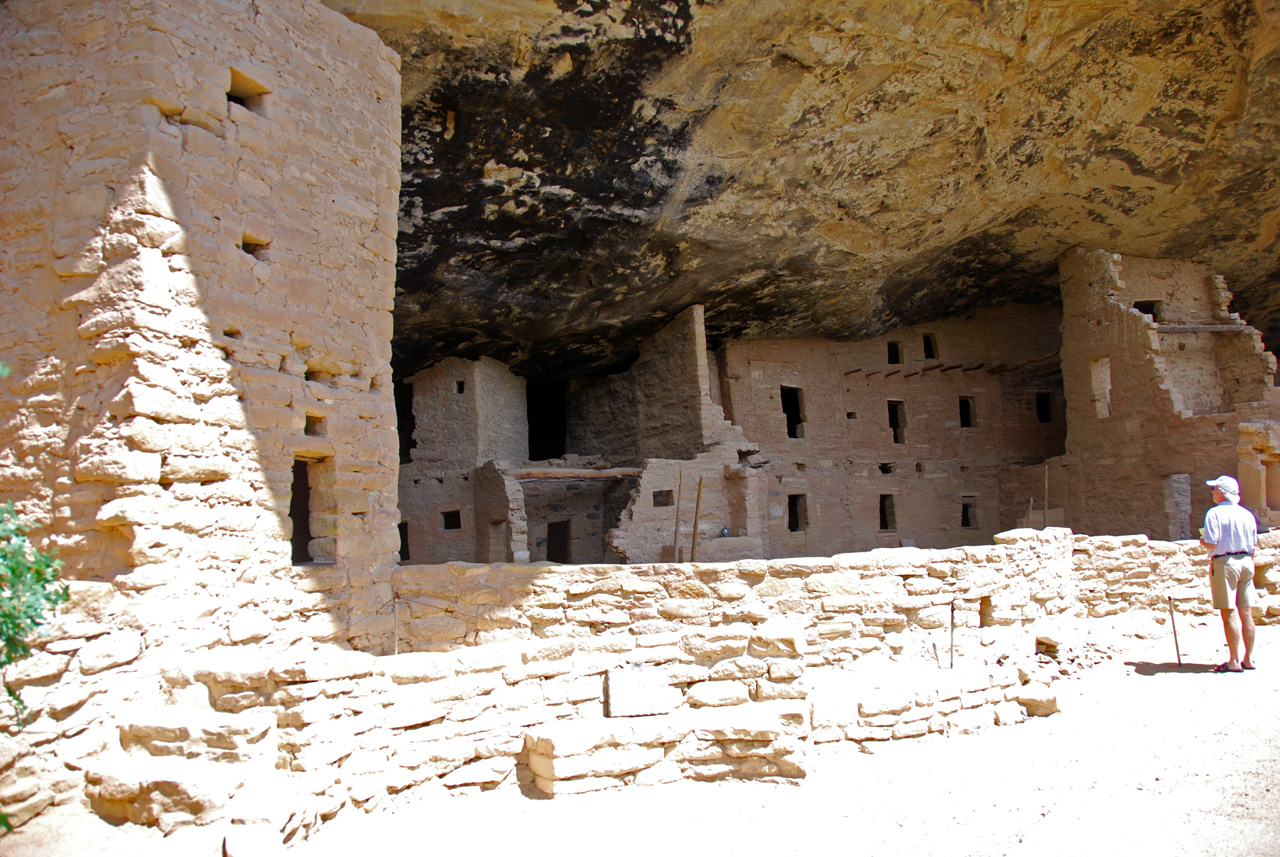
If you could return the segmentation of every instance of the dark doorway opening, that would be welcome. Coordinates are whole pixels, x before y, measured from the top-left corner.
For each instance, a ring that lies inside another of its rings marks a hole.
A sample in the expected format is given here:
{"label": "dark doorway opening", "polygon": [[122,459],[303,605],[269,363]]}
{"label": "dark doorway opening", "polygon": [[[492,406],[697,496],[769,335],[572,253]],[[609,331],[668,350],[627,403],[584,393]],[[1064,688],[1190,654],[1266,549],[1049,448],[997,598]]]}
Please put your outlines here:
{"label": "dark doorway opening", "polygon": [[1048,423],[1052,421],[1052,397],[1050,393],[1036,393],[1035,403],[1037,418],[1040,423]]}
{"label": "dark doorway opening", "polygon": [[529,435],[529,459],[539,461],[563,457],[566,452],[566,433],[567,429],[565,387],[564,383],[528,381],[526,385],[526,394]]}
{"label": "dark doorway opening", "polygon": [[553,562],[570,563],[570,521],[549,522],[547,528],[547,560]]}
{"label": "dark doorway opening", "polygon": [[781,402],[787,425],[787,437],[792,438],[804,438],[803,397],[802,390],[798,388],[783,386],[780,389]]}
{"label": "dark doorway opening", "polygon": [[892,341],[887,343],[887,362],[890,364],[902,364],[902,354],[901,343]]}
{"label": "dark doorway opening", "polygon": [[400,562],[405,563],[410,562],[408,522],[402,522],[398,524],[399,540],[399,554]]}
{"label": "dark doorway opening", "polygon": [[891,531],[896,530],[896,518],[894,502],[894,496],[890,494],[882,494],[879,498],[879,529],[882,531]]}
{"label": "dark doorway opening", "polygon": [[937,342],[935,336],[931,334],[924,334],[922,338],[922,343],[924,358],[930,360],[938,358],[938,351]]}
{"label": "dark doorway opening", "polygon": [[396,381],[393,386],[399,439],[400,463],[410,463],[412,459],[412,452],[416,446],[416,442],[414,438],[415,420],[413,409],[413,385],[405,381]]}
{"label": "dark doorway opening", "polygon": [[905,408],[904,402],[891,399],[888,403],[888,417],[891,430],[893,443],[900,444],[905,442],[904,438],[906,421]]}
{"label": "dark doorway opening", "polygon": [[976,502],[976,498],[971,496],[966,496],[962,498],[961,523],[962,528],[977,528],[978,524]]}
{"label": "dark doorway opening", "polygon": [[972,398],[964,397],[959,397],[959,408],[960,426],[967,428],[975,426],[975,415],[974,402]]}
{"label": "dark doorway opening", "polygon": [[808,525],[807,514],[807,495],[799,494],[788,495],[788,529],[792,532],[798,532],[806,530]]}
{"label": "dark doorway opening", "polygon": [[293,462],[291,495],[289,515],[292,523],[292,563],[296,565],[312,562],[313,558],[310,551],[312,536],[310,524],[310,508],[309,461],[297,459]]}

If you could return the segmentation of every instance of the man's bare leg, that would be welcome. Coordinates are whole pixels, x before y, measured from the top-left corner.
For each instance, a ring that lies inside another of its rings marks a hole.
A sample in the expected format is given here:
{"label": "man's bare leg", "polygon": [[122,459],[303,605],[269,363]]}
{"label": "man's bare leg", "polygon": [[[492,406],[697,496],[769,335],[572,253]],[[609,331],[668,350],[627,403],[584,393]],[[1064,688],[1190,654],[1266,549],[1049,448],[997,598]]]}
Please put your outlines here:
{"label": "man's bare leg", "polygon": [[1244,607],[1239,610],[1242,635],[1244,647],[1244,656],[1241,662],[1242,667],[1251,670],[1254,666],[1252,655],[1255,641],[1255,623],[1251,608]]}
{"label": "man's bare leg", "polygon": [[[1224,609],[1220,611],[1221,615],[1230,658],[1226,665],[1228,669],[1234,671],[1243,669],[1238,658],[1241,633],[1241,625],[1235,609]],[[1252,626],[1252,620],[1250,616],[1250,626]]]}

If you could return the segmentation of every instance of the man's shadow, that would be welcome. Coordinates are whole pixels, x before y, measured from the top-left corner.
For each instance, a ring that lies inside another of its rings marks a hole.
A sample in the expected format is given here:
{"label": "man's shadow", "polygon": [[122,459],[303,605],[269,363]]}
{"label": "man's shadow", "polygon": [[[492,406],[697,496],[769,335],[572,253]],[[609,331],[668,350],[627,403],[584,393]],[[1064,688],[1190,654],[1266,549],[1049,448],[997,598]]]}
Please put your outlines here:
{"label": "man's shadow", "polygon": [[1212,664],[1186,663],[1181,664],[1173,663],[1125,662],[1125,666],[1131,666],[1138,675],[1149,676],[1166,673],[1188,674],[1213,672],[1216,665]]}

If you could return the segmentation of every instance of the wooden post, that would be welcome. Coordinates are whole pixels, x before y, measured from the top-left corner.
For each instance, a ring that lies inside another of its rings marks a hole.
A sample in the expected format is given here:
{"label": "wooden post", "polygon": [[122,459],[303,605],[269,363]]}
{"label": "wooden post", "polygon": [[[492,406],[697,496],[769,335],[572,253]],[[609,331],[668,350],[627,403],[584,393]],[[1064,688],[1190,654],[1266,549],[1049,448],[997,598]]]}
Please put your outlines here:
{"label": "wooden post", "polygon": [[683,479],[683,471],[681,467],[679,471],[677,494],[675,509],[675,527],[673,539],[673,560],[679,564],[680,560],[679,533],[680,535],[680,508],[682,495]]}
{"label": "wooden post", "polygon": [[1049,491],[1049,465],[1047,461],[1045,464],[1044,487],[1044,516],[1042,522],[1042,529],[1046,529],[1048,525]]}
{"label": "wooden post", "polygon": [[398,611],[399,601],[398,593],[393,599],[392,605],[393,609],[393,632],[395,637],[394,650],[394,654],[399,655]]}
{"label": "wooden post", "polygon": [[702,494],[704,477],[700,474],[699,478],[695,504],[695,514],[692,529],[691,553],[690,562],[696,562],[696,553],[699,529],[700,506]]}

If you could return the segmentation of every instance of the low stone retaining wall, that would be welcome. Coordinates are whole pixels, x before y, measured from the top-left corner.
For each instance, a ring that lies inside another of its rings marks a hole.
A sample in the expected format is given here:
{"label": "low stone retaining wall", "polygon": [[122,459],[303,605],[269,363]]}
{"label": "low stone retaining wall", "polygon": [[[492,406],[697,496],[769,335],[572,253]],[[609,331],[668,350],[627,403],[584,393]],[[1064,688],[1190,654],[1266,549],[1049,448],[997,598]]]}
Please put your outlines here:
{"label": "low stone retaining wall", "polygon": [[[631,566],[480,565],[467,563],[403,566],[393,574],[395,629],[399,646],[417,651],[443,650],[504,640],[608,634],[623,631],[637,636],[735,622],[762,622],[782,616],[801,620],[820,663],[841,663],[869,653],[899,654],[910,642],[905,632],[932,632],[955,625],[962,628],[1021,625],[1061,613],[1098,617],[1137,608],[1166,609],[1166,597],[1172,597],[1180,610],[1201,614],[1210,611],[1207,557],[1198,542],[1160,542],[1141,537],[1087,537],[1054,528],[998,533],[995,545],[932,550],[899,548],[821,558]],[[1280,534],[1262,537],[1258,560],[1263,597],[1258,622],[1280,622],[1280,594],[1266,576],[1280,557]],[[933,644],[927,633],[913,642]]]}
{"label": "low stone retaining wall", "polygon": [[[1127,610],[1149,611],[1161,622],[1171,597],[1181,613],[1209,614],[1206,560],[1197,545],[1023,530],[998,535],[994,546],[931,551],[908,549],[827,558],[632,567],[409,566],[395,575],[401,654],[378,657],[300,635],[248,645],[209,645],[193,651],[183,635],[168,636],[153,604],[142,623],[132,608],[148,591],[103,595],[104,584],[75,584],[77,609],[62,613],[31,659],[9,668],[5,679],[21,689],[36,719],[20,732],[9,718],[0,741],[0,808],[20,824],[55,802],[85,801],[105,817],[173,829],[185,824],[256,820],[278,838],[296,839],[348,805],[373,810],[388,796],[412,787],[536,789],[549,794],[678,778],[803,777],[806,746],[830,740],[889,740],[933,733],[962,733],[1054,711],[1052,683],[1069,665],[1052,657],[1070,624]],[[1280,538],[1267,534],[1258,559],[1264,596],[1259,621],[1278,621],[1280,598],[1267,576],[1280,554]]]}

